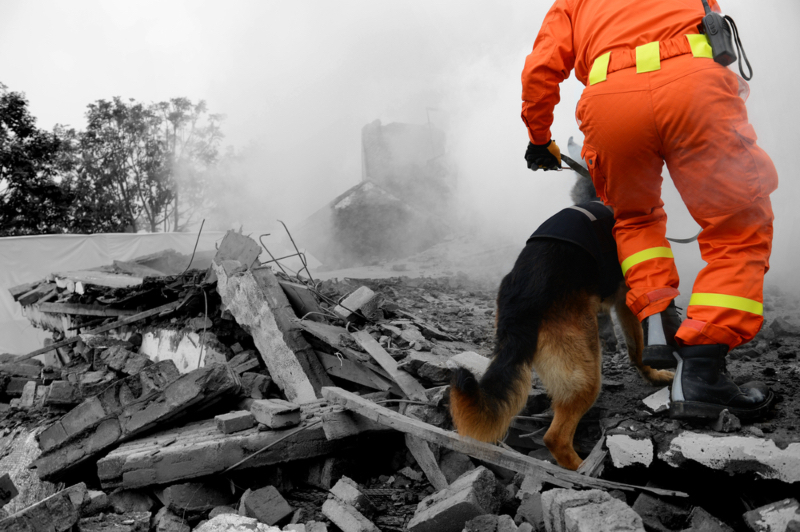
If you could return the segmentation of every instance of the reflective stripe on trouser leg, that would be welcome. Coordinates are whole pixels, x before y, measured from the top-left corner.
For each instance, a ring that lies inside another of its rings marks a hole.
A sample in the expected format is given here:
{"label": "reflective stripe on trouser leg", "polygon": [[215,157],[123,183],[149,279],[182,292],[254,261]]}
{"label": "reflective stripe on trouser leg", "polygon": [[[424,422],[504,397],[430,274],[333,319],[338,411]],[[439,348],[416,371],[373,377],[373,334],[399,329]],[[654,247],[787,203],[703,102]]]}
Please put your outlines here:
{"label": "reflective stripe on trouser leg", "polygon": [[658,258],[675,258],[670,247],[654,247],[636,253],[626,258],[621,265],[623,276],[626,275],[629,269],[634,266],[648,260]]}

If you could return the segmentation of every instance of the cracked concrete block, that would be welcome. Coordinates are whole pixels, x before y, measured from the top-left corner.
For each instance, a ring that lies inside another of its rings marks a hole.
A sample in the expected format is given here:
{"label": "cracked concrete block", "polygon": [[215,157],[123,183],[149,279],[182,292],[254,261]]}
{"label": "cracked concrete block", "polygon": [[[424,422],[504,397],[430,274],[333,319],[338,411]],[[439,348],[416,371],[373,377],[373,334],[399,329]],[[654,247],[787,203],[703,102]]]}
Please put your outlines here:
{"label": "cracked concrete block", "polygon": [[264,424],[272,429],[279,429],[298,425],[300,422],[300,409],[299,405],[280,399],[262,399],[253,401],[250,410],[256,421]]}
{"label": "cracked concrete block", "polygon": [[343,319],[348,319],[354,311],[355,313],[376,297],[376,293],[366,286],[361,286],[349,295],[338,305],[332,310]]}
{"label": "cracked concrete block", "polygon": [[106,510],[110,505],[110,501],[108,496],[105,492],[97,490],[89,490],[87,493],[88,499],[81,511],[81,517],[87,517]]}
{"label": "cracked concrete block", "polygon": [[489,365],[490,361],[487,357],[484,357],[474,352],[467,351],[456,355],[450,358],[446,363],[447,367],[454,371],[460,367],[467,369],[479,380],[486,371]]}
{"label": "cracked concrete block", "polygon": [[524,495],[515,517],[515,522],[519,524],[526,523],[530,524],[532,529],[538,532],[545,532],[544,514],[542,504],[542,494],[537,492]]}
{"label": "cracked concrete block", "polygon": [[226,434],[238,432],[249,429],[255,425],[255,419],[250,411],[242,410],[219,415],[215,416],[216,425],[219,431]]}
{"label": "cracked concrete block", "polygon": [[293,513],[293,509],[274,486],[268,486],[255,490],[247,490],[241,499],[240,514],[242,506],[248,517],[253,517],[266,524],[273,525],[279,522]]}
{"label": "cracked concrete block", "polygon": [[425,352],[415,351],[411,350],[408,355],[397,367],[402,369],[415,376],[437,383],[448,382],[452,376],[452,371],[447,365],[447,360],[445,357]]}
{"label": "cracked concrete block", "polygon": [[280,528],[262,523],[254,518],[232,514],[221,514],[207,521],[194,529],[194,532],[281,532]]}
{"label": "cracked concrete block", "polygon": [[606,437],[606,444],[613,461],[614,466],[617,468],[627,467],[636,464],[641,464],[647,467],[651,464],[654,458],[654,449],[653,442],[649,438],[641,439],[634,438],[626,434],[613,434]]}
{"label": "cracked concrete block", "polygon": [[189,482],[185,483],[175,484],[154,491],[155,495],[163,505],[180,516],[185,513],[192,514],[202,513],[219,507],[223,507],[235,501],[227,485],[218,485],[210,483],[196,482]]}
{"label": "cracked concrete block", "polygon": [[12,532],[65,532],[71,529],[80,519],[80,510],[87,501],[88,495],[85,483],[80,483],[58,492],[4,519],[0,519],[0,530]]}
{"label": "cracked concrete block", "polygon": [[641,518],[626,504],[618,499],[613,498],[601,503],[567,508],[564,512],[564,532],[645,532]]}
{"label": "cracked concrete block", "polygon": [[777,446],[774,441],[761,438],[744,436],[720,436],[684,431],[671,440],[665,450],[658,453],[659,458],[674,467],[680,467],[685,461],[692,461],[710,468],[736,474],[752,472],[763,478],[780,480],[787,483],[800,482],[800,443],[792,443],[782,449]]}
{"label": "cracked concrete block", "polygon": [[492,472],[482,466],[473,471],[463,475],[445,489],[431,495],[419,503],[416,513],[407,526],[410,532],[460,532],[466,522],[475,517],[481,515],[494,513],[498,509],[500,502],[495,495],[496,489],[496,480]]}
{"label": "cracked concrete block", "polygon": [[352,506],[357,510],[368,518],[372,517],[377,511],[377,509],[371,500],[361,492],[357,483],[343,475],[340,480],[329,490],[338,499],[344,503]]}
{"label": "cracked concrete block", "polygon": [[623,502],[600,490],[588,490],[582,491],[566,489],[553,489],[542,494],[542,505],[545,527],[548,532],[600,532],[621,530],[644,531],[641,517]]}
{"label": "cracked concrete block", "polygon": [[344,503],[334,498],[325,501],[322,507],[322,513],[344,532],[380,532],[380,530],[368,519],[351,505]]}
{"label": "cracked concrete block", "polygon": [[796,526],[800,520],[800,503],[795,499],[788,498],[781,501],[766,505],[751,511],[745,513],[743,517],[748,527],[754,532],[785,532],[789,530],[791,526]]}
{"label": "cracked concrete block", "polygon": [[455,451],[443,451],[439,462],[439,466],[448,483],[452,483],[458,478],[464,474],[475,469],[475,466],[470,457],[462,453]]}

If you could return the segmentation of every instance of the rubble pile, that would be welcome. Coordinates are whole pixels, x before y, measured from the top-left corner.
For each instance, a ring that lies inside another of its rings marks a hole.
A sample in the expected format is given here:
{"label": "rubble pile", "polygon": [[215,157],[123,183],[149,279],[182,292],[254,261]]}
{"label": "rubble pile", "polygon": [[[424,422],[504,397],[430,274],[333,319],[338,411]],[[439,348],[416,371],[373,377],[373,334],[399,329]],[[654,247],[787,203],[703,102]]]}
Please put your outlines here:
{"label": "rubble pile", "polygon": [[555,466],[541,439],[552,417],[545,390],[535,381],[524,411],[514,420],[505,441],[489,445],[456,435],[448,414],[449,380],[454,368],[467,367],[479,376],[487,367],[492,346],[494,286],[471,281],[469,277],[314,280],[307,274],[289,277],[275,264],[259,264],[260,245],[241,234],[229,231],[207,269],[190,269],[167,254],[87,272],[66,272],[10,291],[34,325],[53,332],[53,342],[32,353],[0,357],[0,531],[216,532],[240,530],[470,532],[648,530],[797,530],[800,522],[797,486],[800,481],[799,417],[796,302],[774,292],[767,294],[768,323],[755,342],[732,352],[729,369],[738,382],[760,376],[782,397],[766,421],[744,426],[731,414],[707,425],[694,425],[665,418],[666,391],[649,388],[628,364],[624,341],[617,341],[612,320],[603,319],[604,391],[578,428],[576,448],[586,460],[577,473]]}

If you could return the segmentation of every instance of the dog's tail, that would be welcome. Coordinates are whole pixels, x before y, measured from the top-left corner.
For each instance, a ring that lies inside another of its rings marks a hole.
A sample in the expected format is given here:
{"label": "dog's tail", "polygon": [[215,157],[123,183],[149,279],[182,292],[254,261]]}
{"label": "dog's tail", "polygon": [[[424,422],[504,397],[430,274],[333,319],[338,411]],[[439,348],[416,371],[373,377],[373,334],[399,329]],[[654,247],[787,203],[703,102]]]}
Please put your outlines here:
{"label": "dog's tail", "polygon": [[460,368],[454,373],[451,383],[450,404],[453,421],[459,433],[482,441],[493,443],[504,438],[513,417],[525,406],[531,385],[532,374],[530,365],[509,353],[500,350],[479,382],[468,369]]}

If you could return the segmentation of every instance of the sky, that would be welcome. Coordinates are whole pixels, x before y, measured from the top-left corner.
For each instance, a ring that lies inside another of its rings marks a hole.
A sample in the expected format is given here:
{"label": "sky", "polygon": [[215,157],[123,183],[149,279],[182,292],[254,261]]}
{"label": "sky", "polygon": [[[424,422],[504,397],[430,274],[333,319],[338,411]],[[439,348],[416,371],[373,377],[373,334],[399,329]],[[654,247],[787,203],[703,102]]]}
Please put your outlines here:
{"label": "sky", "polygon": [[[40,127],[49,129],[58,123],[82,129],[87,103],[116,96],[150,102],[180,96],[206,100],[211,111],[224,114],[225,144],[247,152],[250,164],[243,177],[230,183],[225,200],[248,215],[241,223],[269,226],[278,218],[295,224],[361,180],[361,128],[370,121],[424,123],[429,120],[447,131],[449,155],[458,168],[465,222],[493,228],[520,242],[542,221],[569,202],[569,191],[576,177],[572,172],[530,172],[522,159],[528,139],[519,115],[521,70],[550,2],[541,0],[455,1],[242,1],[4,0],[0,5],[0,80],[12,90],[25,92]],[[721,0],[723,10],[736,20],[755,73],[747,106],[761,146],[773,157],[781,178],[780,190],[773,197],[776,215],[773,269],[789,275],[800,258],[795,230],[800,226],[800,210],[795,207],[800,185],[795,175],[800,107],[792,99],[800,80],[800,68],[791,51],[800,49],[800,3],[795,0]],[[570,135],[580,139],[573,112],[583,87],[572,77],[562,85],[562,103],[557,107],[553,136],[564,149]],[[696,227],[667,179],[664,194],[670,219],[668,233],[681,238],[695,233]]]}

